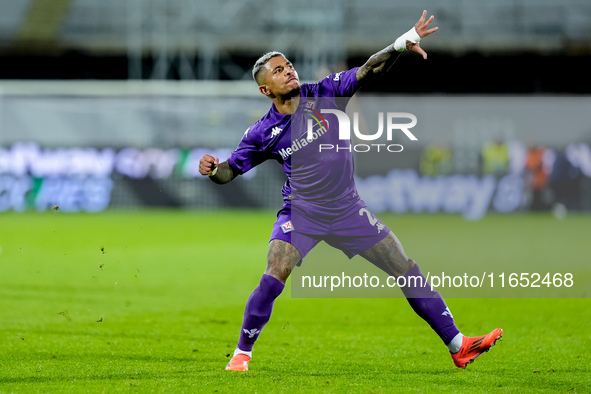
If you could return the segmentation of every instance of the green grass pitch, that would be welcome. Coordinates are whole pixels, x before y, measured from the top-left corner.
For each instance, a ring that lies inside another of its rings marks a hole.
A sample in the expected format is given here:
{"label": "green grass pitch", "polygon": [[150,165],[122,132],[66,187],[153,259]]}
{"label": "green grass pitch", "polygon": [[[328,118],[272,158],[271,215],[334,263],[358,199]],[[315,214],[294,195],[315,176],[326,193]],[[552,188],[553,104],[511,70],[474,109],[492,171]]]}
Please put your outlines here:
{"label": "green grass pitch", "polygon": [[[291,299],[289,286],[278,300],[271,320],[261,335],[247,373],[223,371],[236,342],[245,302],[264,270],[268,238],[274,212],[221,211],[217,212],[149,211],[74,214],[55,211],[47,213],[5,213],[0,216],[0,393],[59,392],[352,392],[365,393],[424,392],[591,392],[591,299],[479,299],[447,298],[460,329],[467,335],[483,334],[498,326],[505,330],[503,341],[464,370],[454,367],[446,348],[426,324],[415,315],[404,299]],[[589,242],[590,216],[571,215],[559,222],[548,214],[533,215],[489,216],[476,223],[466,222],[456,215],[379,215],[399,236],[408,254],[425,267],[452,261],[462,264],[475,259],[518,264],[525,261],[555,266],[558,272],[567,261],[580,260],[590,263]]]}

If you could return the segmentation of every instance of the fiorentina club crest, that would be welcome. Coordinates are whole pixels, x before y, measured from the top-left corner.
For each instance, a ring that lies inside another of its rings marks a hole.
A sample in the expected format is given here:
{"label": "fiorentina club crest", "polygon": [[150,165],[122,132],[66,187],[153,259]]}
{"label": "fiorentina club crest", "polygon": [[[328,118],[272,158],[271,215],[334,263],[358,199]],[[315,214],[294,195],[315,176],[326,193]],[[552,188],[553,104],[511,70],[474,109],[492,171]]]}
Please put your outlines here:
{"label": "fiorentina club crest", "polygon": [[292,221],[288,221],[281,225],[281,228],[284,233],[292,232],[291,231],[293,230],[293,226],[291,222]]}

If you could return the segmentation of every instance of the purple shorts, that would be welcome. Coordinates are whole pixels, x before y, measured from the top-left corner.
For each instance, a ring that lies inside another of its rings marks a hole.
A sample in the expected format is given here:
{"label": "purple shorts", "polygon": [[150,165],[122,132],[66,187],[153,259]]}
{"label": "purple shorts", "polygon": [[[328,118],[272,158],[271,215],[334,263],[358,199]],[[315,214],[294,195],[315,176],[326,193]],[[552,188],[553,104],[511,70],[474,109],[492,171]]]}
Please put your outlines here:
{"label": "purple shorts", "polygon": [[274,224],[271,239],[279,239],[294,245],[300,253],[303,259],[321,240],[345,253],[349,259],[375,245],[389,234],[390,229],[372,214],[367,208],[363,200],[358,200],[344,210],[328,214],[313,212],[308,209],[304,210],[288,203],[277,213],[277,220]]}

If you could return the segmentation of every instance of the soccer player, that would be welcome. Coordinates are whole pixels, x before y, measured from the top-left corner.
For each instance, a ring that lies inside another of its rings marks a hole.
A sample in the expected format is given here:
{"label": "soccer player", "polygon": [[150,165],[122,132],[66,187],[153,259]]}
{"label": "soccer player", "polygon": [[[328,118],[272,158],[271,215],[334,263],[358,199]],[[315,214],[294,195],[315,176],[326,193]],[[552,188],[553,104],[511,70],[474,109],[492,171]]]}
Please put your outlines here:
{"label": "soccer player", "polygon": [[[420,40],[436,31],[437,27],[429,28],[434,16],[427,19],[425,10],[415,26],[386,48],[371,56],[363,66],[330,76],[315,84],[300,84],[296,70],[290,61],[280,52],[270,52],[258,59],[253,68],[253,76],[262,94],[270,98],[273,104],[267,114],[247,130],[237,148],[227,161],[220,163],[219,159],[205,154],[200,161],[199,170],[217,184],[225,184],[266,160],[273,159],[282,164],[287,180],[282,190],[284,204],[278,215],[271,234],[266,269],[259,284],[247,301],[237,347],[231,360],[226,366],[226,370],[247,371],[254,344],[271,315],[275,299],[280,295],[291,272],[315,245],[322,240],[341,250],[350,258],[358,254],[390,275],[416,278],[416,286],[400,287],[414,311],[429,324],[440,337],[449,350],[455,365],[462,368],[491,347],[502,336],[502,330],[498,328],[486,335],[475,337],[465,337],[460,333],[446,304],[438,292],[431,290],[418,265],[406,255],[399,241],[392,231],[369,212],[357,192],[353,176],[353,153],[345,149],[331,153],[318,151],[319,144],[340,144],[337,131],[320,130],[312,139],[309,134],[293,131],[296,115],[319,104],[324,109],[344,109],[341,101],[351,97],[361,86],[387,72],[399,53],[404,50],[414,51],[426,59],[427,55],[419,44]],[[293,159],[298,141],[304,159]],[[311,99],[319,100],[309,106],[305,105]],[[307,134],[308,142],[302,140]]]}

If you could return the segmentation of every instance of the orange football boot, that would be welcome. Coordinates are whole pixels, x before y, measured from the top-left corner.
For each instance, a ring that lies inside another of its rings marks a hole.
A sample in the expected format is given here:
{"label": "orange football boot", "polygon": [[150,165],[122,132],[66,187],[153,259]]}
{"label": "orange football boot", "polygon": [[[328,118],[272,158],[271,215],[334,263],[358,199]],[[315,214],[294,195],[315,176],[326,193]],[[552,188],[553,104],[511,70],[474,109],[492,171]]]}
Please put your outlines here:
{"label": "orange football boot", "polygon": [[464,368],[470,363],[472,363],[477,357],[486,352],[499,341],[502,337],[503,330],[501,328],[497,328],[490,333],[484,336],[474,337],[463,337],[461,347],[459,351],[455,353],[450,353],[454,363],[457,367]]}
{"label": "orange football boot", "polygon": [[248,371],[248,364],[251,359],[251,357],[241,353],[234,355],[230,361],[225,368],[226,370],[241,371]]}

